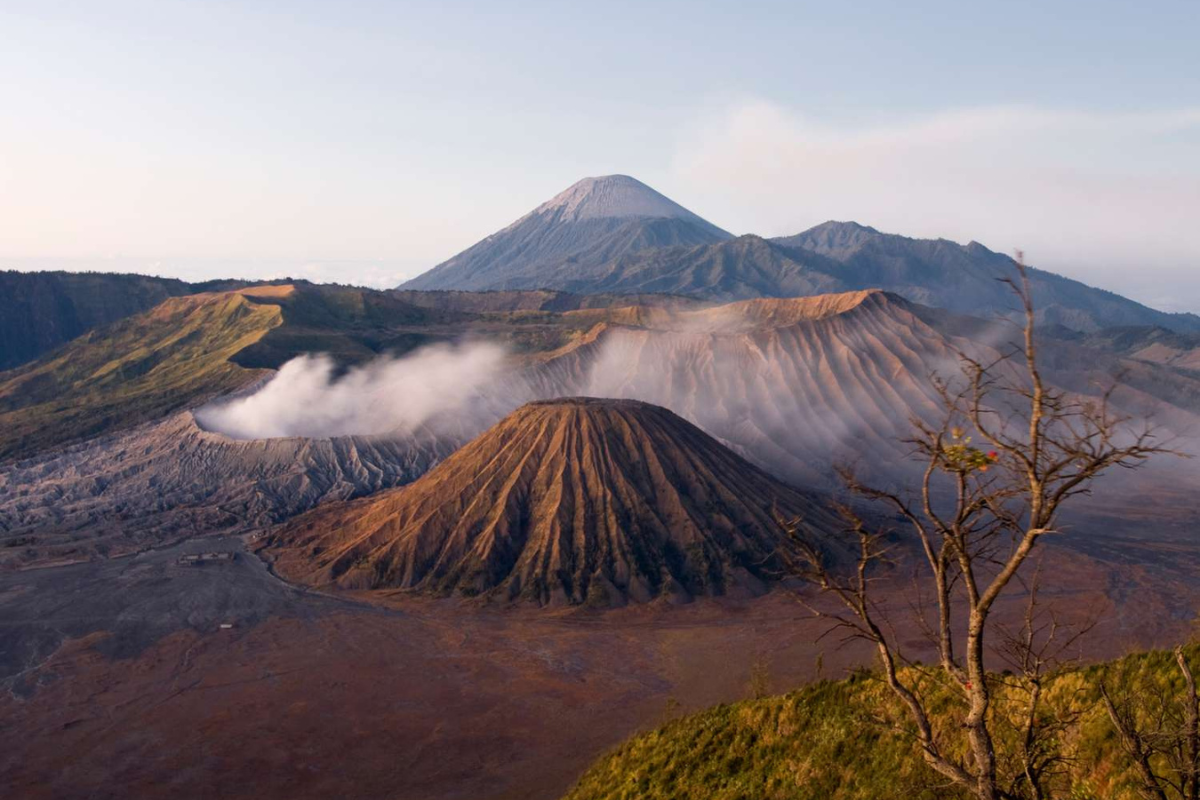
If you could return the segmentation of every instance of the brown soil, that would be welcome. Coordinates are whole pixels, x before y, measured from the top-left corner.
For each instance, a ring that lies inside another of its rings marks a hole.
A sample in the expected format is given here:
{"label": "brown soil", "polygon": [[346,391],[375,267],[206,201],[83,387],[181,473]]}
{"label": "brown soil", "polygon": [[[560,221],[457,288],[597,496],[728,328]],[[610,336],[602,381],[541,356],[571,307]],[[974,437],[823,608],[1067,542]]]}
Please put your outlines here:
{"label": "brown soil", "polygon": [[[748,601],[704,600],[681,607],[658,603],[602,612],[552,612],[527,606],[495,608],[473,602],[370,593],[385,609],[299,595],[309,613],[276,612],[261,622],[171,632],[130,658],[102,655],[108,634],[100,631],[68,640],[36,667],[36,689],[0,696],[0,784],[20,798],[389,798],[403,800],[554,798],[561,795],[592,759],[636,730],[657,725],[671,715],[749,696],[752,671],[766,669],[769,691],[782,691],[821,674],[834,678],[869,657],[860,646],[817,639],[826,628],[782,590]],[[1196,591],[1143,571],[1109,566],[1061,552],[1052,563],[1061,589],[1051,598],[1065,618],[1100,614],[1101,624],[1088,639],[1087,657],[1115,655],[1130,647],[1171,642],[1187,627],[1171,603],[1195,604]],[[1131,587],[1137,594],[1115,605],[1112,596]],[[909,635],[911,653],[920,657],[922,641]]]}
{"label": "brown soil", "polygon": [[777,481],[671,411],[636,401],[577,398],[530,403],[511,414],[410,486],[354,502],[328,504],[293,522],[270,540],[280,573],[316,585],[335,583],[344,588],[404,588],[473,595],[488,592],[545,603],[608,606],[666,596],[680,599],[737,592],[759,594],[781,571],[778,554],[791,546],[778,521],[804,515],[814,527],[832,530],[838,521],[812,498]]}

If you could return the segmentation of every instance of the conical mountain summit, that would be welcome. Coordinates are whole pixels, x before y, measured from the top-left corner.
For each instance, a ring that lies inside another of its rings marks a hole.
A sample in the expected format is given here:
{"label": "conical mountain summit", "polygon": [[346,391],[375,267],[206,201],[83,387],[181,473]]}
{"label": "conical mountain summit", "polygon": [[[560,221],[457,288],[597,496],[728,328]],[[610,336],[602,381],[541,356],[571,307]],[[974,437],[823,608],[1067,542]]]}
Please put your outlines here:
{"label": "conical mountain summit", "polygon": [[281,574],[310,583],[360,589],[398,588],[471,595],[486,593],[545,604],[617,605],[666,597],[680,599],[737,592],[758,593],[781,574],[780,555],[792,545],[778,520],[802,515],[821,530],[836,524],[831,514],[809,496],[776,480],[671,411],[639,401],[572,398],[530,403],[518,409],[410,486],[354,502],[328,505],[300,518],[274,537],[270,546]]}
{"label": "conical mountain summit", "polygon": [[729,239],[731,235],[630,176],[620,175],[584,178],[502,230],[400,287],[406,290],[492,290],[535,289],[558,284],[572,275],[590,276],[595,268],[622,256],[654,248],[710,244]]}

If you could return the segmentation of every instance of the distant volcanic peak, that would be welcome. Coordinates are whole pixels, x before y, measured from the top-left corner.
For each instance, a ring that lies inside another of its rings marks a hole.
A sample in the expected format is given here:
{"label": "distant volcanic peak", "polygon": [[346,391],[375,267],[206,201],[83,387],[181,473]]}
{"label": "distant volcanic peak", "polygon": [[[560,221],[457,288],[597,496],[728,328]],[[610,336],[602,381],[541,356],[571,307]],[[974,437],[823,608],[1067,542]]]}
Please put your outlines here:
{"label": "distant volcanic peak", "polygon": [[401,288],[420,290],[488,290],[571,289],[578,282],[584,294],[602,290],[597,286],[613,261],[633,253],[660,248],[702,245],[730,239],[731,235],[631,177],[619,175],[585,179],[452,258],[404,284]]}
{"label": "distant volcanic peak", "polygon": [[831,235],[882,235],[878,229],[851,220],[847,221],[830,220],[809,229],[808,233],[816,233],[821,232]]}
{"label": "distant volcanic peak", "polygon": [[795,235],[773,239],[776,243],[788,246],[799,247],[836,258],[852,252],[871,240],[886,236],[875,228],[850,221],[827,221]]}
{"label": "distant volcanic peak", "polygon": [[843,221],[829,220],[804,231],[799,235],[806,236],[816,239],[823,239],[834,242],[848,242],[859,241],[885,235],[875,228],[852,221]]}
{"label": "distant volcanic peak", "polygon": [[282,573],[318,584],[333,583],[348,588],[399,588],[470,595],[493,592],[506,599],[525,598],[538,603],[614,605],[666,596],[685,598],[739,590],[759,593],[779,572],[778,554],[790,544],[777,519],[801,515],[821,519],[824,513],[805,495],[770,477],[691,424],[664,408],[637,401],[573,397],[524,405],[407,488],[353,503],[327,506],[292,523],[273,541]]}
{"label": "distant volcanic peak", "polygon": [[974,240],[967,245],[945,238],[927,239],[915,238],[893,233],[884,233],[872,227],[853,222],[828,221],[793,236],[774,239],[775,243],[787,246],[799,247],[843,261],[855,255],[865,246],[876,243],[883,244],[892,252],[897,246],[906,250],[913,248],[934,248],[968,252],[1007,260],[1006,256],[997,254]]}
{"label": "distant volcanic peak", "polygon": [[537,208],[533,213],[538,215],[557,214],[559,221],[570,222],[591,219],[669,218],[687,220],[718,232],[727,239],[730,235],[636,179],[624,174],[584,178]]}

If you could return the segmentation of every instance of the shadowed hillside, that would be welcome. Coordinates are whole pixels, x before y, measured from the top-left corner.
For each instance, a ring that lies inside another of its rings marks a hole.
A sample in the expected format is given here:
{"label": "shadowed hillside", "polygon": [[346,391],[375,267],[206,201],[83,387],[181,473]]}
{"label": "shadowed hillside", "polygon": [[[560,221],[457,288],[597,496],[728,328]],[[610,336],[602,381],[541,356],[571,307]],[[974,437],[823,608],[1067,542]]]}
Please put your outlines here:
{"label": "shadowed hillside", "polygon": [[12,369],[94,328],[108,324],[151,308],[169,297],[194,293],[194,289],[184,281],[136,275],[52,272],[31,273],[0,271],[0,370]]}
{"label": "shadowed hillside", "polygon": [[818,526],[835,523],[806,496],[769,477],[672,412],[643,403],[575,398],[531,403],[517,410],[409,487],[350,504],[331,504],[303,517],[272,538],[271,547],[281,574],[318,585],[331,583],[346,588],[400,588],[471,594],[488,592],[545,603],[612,605],[664,596],[681,598],[741,591],[760,592],[778,570],[777,550],[790,546],[774,515],[807,515]]}
{"label": "shadowed hillside", "polygon": [[1134,359],[1167,365],[1200,373],[1200,333],[1181,333],[1160,327],[1142,326],[1107,328],[1079,338],[1080,342],[1088,346],[1115,351]]}
{"label": "shadowed hillside", "polygon": [[746,235],[717,243],[654,248],[626,254],[604,265],[603,269],[586,272],[565,271],[545,276],[546,285],[577,292],[663,292],[715,301],[726,301],[760,297],[795,297],[842,291],[856,287],[839,275],[836,262],[814,253],[795,248],[788,248],[754,235]]}
{"label": "shadowed hillside", "polygon": [[132,274],[50,272],[24,272],[0,270],[0,372],[24,364],[90,330],[104,326],[148,310],[170,297],[232,290],[260,282],[237,280],[215,280],[198,283],[190,283],[175,279]]}
{"label": "shadowed hillside", "polygon": [[545,290],[480,291],[438,290],[421,291],[396,289],[391,292],[394,296],[412,305],[424,308],[469,313],[557,312],[638,305],[649,305],[676,308],[702,307],[706,302],[692,298],[654,293],[648,294],[575,294],[568,292]]}
{"label": "shadowed hillside", "polygon": [[[772,239],[774,243],[807,251],[832,260],[845,289],[878,288],[893,291],[921,304],[979,316],[1010,315],[1015,311],[1011,292],[997,279],[1013,277],[1013,262],[1009,256],[993,251],[975,241],[964,246],[946,239],[926,240],[885,233],[856,223],[830,221],[793,236]],[[1180,331],[1200,331],[1200,317],[1194,314],[1171,314],[1155,310],[1111,292],[1042,270],[1029,269],[1040,324],[1058,324],[1074,330],[1091,331],[1110,326],[1157,325]]]}

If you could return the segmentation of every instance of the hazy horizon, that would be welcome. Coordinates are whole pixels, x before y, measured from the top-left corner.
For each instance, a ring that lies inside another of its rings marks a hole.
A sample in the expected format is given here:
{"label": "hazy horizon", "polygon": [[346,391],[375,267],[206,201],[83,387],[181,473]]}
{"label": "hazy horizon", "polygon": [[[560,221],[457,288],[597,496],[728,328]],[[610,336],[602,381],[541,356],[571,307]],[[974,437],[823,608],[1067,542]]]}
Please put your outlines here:
{"label": "hazy horizon", "polygon": [[758,2],[731,10],[714,3],[609,4],[592,10],[529,2],[498,9],[480,3],[208,4],[130,0],[66,9],[18,0],[0,10],[7,36],[0,99],[10,124],[0,129],[0,268],[127,270],[189,279],[284,276],[385,287],[413,277],[504,226],[582,177],[620,172],[631,175],[734,234],[786,235],[835,218],[909,236],[980,242],[998,252],[1024,248],[1035,265],[1167,310],[1200,310],[1200,68],[1200,5],[1179,1],[1130,9],[1117,2],[1024,4],[968,9],[944,1],[903,8],[868,2],[851,14],[821,5]]}

